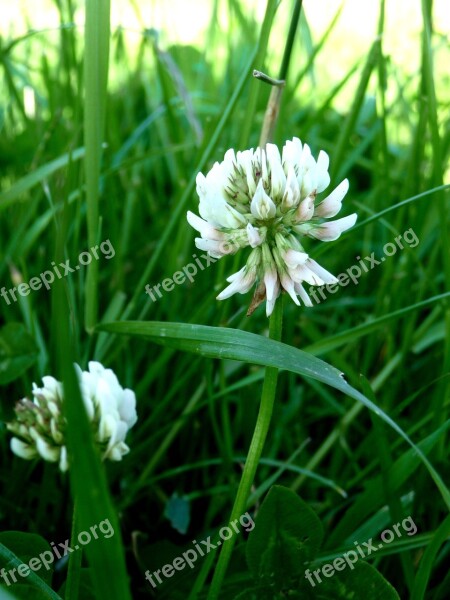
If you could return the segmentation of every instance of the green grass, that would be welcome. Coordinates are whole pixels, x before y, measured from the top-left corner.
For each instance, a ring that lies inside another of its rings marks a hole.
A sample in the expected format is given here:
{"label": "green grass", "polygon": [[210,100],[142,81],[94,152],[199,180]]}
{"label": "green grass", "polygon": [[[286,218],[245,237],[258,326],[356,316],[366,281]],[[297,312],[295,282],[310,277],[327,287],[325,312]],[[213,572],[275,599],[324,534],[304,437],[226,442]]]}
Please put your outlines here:
{"label": "green grass", "polygon": [[[265,366],[281,368],[271,425],[247,508],[254,514],[272,484],[290,486],[315,510],[326,528],[321,558],[331,557],[411,514],[419,530],[416,536],[402,538],[372,562],[403,598],[441,600],[448,588],[449,492],[447,487],[450,392],[450,281],[448,167],[450,145],[448,77],[443,70],[449,59],[447,42],[426,1],[413,0],[422,17],[422,29],[413,40],[420,66],[407,69],[402,58],[387,53],[389,38],[382,37],[393,3],[384,1],[363,53],[356,49],[342,70],[347,49],[332,42],[342,25],[342,13],[329,14],[329,27],[318,33],[305,8],[295,42],[275,137],[280,146],[295,135],[308,142],[316,156],[321,148],[329,153],[333,187],[347,176],[351,182],[341,216],[357,211],[358,224],[335,243],[308,242],[307,251],[337,275],[373,252],[380,258],[384,245],[412,228],[420,243],[405,248],[310,309],[284,302],[282,346],[267,340],[268,322],[261,306],[249,319],[245,315],[251,294],[219,303],[215,299],[227,276],[243,264],[242,255],[222,259],[153,303],[144,292],[193,260],[195,232],[186,223],[185,211],[198,209],[194,181],[229,149],[257,146],[270,87],[250,77],[255,67],[277,78],[293,2],[268,2],[264,19],[257,22],[244,1],[211,2],[209,27],[196,46],[172,44],[141,14],[142,30],[113,28],[109,36],[108,2],[88,2],[87,29],[74,25],[78,3],[55,0],[61,26],[16,38],[3,31],[0,41],[0,259],[0,285],[8,289],[68,259],[75,264],[80,253],[109,238],[116,253],[72,273],[49,291],[42,289],[9,304],[0,296],[2,323],[22,323],[38,347],[35,363],[11,382],[2,379],[11,367],[4,357],[6,345],[0,336],[1,421],[9,421],[15,401],[30,393],[32,383],[48,373],[70,382],[67,409],[69,444],[76,462],[68,478],[48,463],[23,461],[10,453],[7,429],[0,423],[1,530],[37,533],[50,542],[62,542],[71,535],[74,499],[77,503],[75,526],[82,530],[109,517],[118,535],[87,547],[81,564],[71,560],[67,598],[85,597],[75,589],[89,566],[96,598],[153,597],[143,571],[159,569],[195,539],[204,539],[228,523],[258,411]],[[132,451],[119,463],[100,464],[90,442],[70,364],[74,360],[83,366],[96,359],[114,370],[123,386],[137,391],[139,420],[126,439]],[[209,556],[193,570],[179,572],[156,591],[156,598],[205,598],[217,554]],[[222,590],[222,598],[234,598],[251,582],[244,558],[244,536],[239,534]],[[188,532],[178,533],[165,515],[173,494],[184,497],[190,511]],[[68,574],[63,563],[51,582],[37,581],[43,597],[56,597]],[[15,587],[0,586],[0,598],[15,597]],[[0,547],[0,559],[11,560],[11,549]],[[332,78],[319,65],[337,65]],[[32,10],[26,24],[33,29]]]}

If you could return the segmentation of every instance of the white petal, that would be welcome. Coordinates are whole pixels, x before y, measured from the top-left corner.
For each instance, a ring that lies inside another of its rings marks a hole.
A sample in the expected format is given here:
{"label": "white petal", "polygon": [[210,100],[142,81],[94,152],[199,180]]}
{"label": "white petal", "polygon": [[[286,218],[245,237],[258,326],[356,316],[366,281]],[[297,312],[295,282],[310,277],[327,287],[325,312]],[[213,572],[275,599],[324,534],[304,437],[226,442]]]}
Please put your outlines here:
{"label": "white petal", "polygon": [[124,442],[119,442],[121,443],[116,444],[110,448],[106,451],[103,457],[105,459],[107,458],[113,461],[121,461],[123,456],[129,453],[130,449]]}
{"label": "white petal", "polygon": [[282,167],[280,154],[277,145],[268,143],[266,146],[267,159],[269,163],[271,172],[271,194],[272,198],[279,197],[282,195],[286,185],[286,176]]}
{"label": "white petal", "polygon": [[310,148],[308,144],[304,144],[299,163],[298,164],[298,172],[299,184],[302,189],[303,185],[303,181],[307,172],[310,171],[315,170],[316,166],[315,160],[312,156]]}
{"label": "white petal", "polygon": [[288,267],[293,268],[297,267],[299,265],[303,265],[307,261],[308,257],[307,253],[300,252],[293,249],[288,249],[283,255],[283,259]]}
{"label": "white petal", "polygon": [[272,199],[268,196],[263,187],[262,179],[260,179],[250,206],[251,211],[252,215],[258,219],[264,220],[269,219],[274,217],[276,213],[276,207]]}
{"label": "white petal", "polygon": [[28,460],[35,458],[38,454],[35,448],[19,439],[20,438],[12,437],[10,443],[10,447],[13,453],[22,458]]}
{"label": "white petal", "polygon": [[54,377],[50,376],[45,376],[41,378],[44,385],[44,386],[52,395],[56,395],[58,393],[59,389],[59,383]]}
{"label": "white petal", "polygon": [[91,422],[93,420],[95,413],[95,409],[93,401],[91,397],[87,394],[82,391],[82,395],[83,401],[86,411],[88,418]]}
{"label": "white petal", "polygon": [[222,300],[228,298],[236,293],[244,294],[252,287],[256,279],[256,271],[253,269],[247,269],[244,266],[242,269],[228,278],[228,281],[231,281],[231,284],[220,293],[217,297],[218,300]]}
{"label": "white petal", "polygon": [[294,269],[290,269],[289,273],[292,279],[297,283],[301,283],[305,281],[311,285],[316,285],[320,286],[324,283],[321,278],[317,275],[305,265],[299,265]]}
{"label": "white petal", "polygon": [[348,191],[349,187],[348,179],[345,179],[321,202],[315,207],[314,216],[327,218],[334,217],[341,209],[342,205],[342,201]]}
{"label": "white petal", "polygon": [[286,290],[292,299],[295,303],[295,304],[300,305],[300,303],[295,292],[294,283],[290,276],[288,274],[284,273],[281,276],[281,283],[282,287]]}
{"label": "white petal", "polygon": [[302,151],[302,146],[301,141],[295,137],[291,140],[287,140],[283,148],[282,157],[282,162],[286,173],[290,164],[292,166],[299,165],[301,159]]}
{"label": "white petal", "polygon": [[329,157],[327,153],[326,152],[321,150],[318,157],[317,161],[317,165],[319,169],[324,171],[328,171],[329,165]]}
{"label": "white petal", "polygon": [[115,437],[118,425],[118,421],[110,414],[106,414],[101,417],[99,425],[98,430],[99,441],[104,442],[109,440]]}
{"label": "white petal", "polygon": [[89,371],[92,375],[101,376],[106,372],[104,371],[112,371],[109,369],[105,369],[105,368],[100,362],[96,361],[89,361],[88,366]]}
{"label": "white petal", "polygon": [[51,376],[42,376],[43,387],[39,388],[34,382],[33,385],[32,393],[34,397],[34,402],[37,406],[41,406],[39,399],[44,398],[46,402],[52,401],[57,402],[62,396],[62,384]]}
{"label": "white petal", "polygon": [[58,444],[58,445],[62,443],[64,438],[63,433],[59,430],[57,421],[56,420],[52,418],[50,421],[50,432],[52,437],[56,444]]}
{"label": "white petal", "polygon": [[136,402],[136,398],[135,393],[131,390],[126,388],[123,391],[122,401],[119,407],[119,412],[122,420],[127,424],[128,428],[132,428],[137,421]]}
{"label": "white petal", "polygon": [[224,198],[219,193],[211,194],[200,200],[199,211],[201,217],[212,225],[217,227],[232,228],[236,228],[240,226],[246,225],[246,218],[228,204]]}
{"label": "white petal", "polygon": [[316,180],[314,170],[315,166],[313,168],[306,170],[303,174],[301,186],[301,196],[305,198],[311,195],[315,192],[316,188]]}
{"label": "white petal", "polygon": [[309,231],[309,235],[323,241],[334,241],[340,237],[341,233],[351,228],[355,223],[357,219],[356,212],[350,215],[337,220],[322,224],[315,228]]}
{"label": "white petal", "polygon": [[216,192],[221,190],[226,182],[226,178],[224,175],[224,169],[223,164],[216,161],[213,166],[207,174],[205,179],[206,179],[204,186],[206,189],[206,195],[215,194]]}
{"label": "white petal", "polygon": [[225,154],[224,156],[224,160],[228,162],[230,162],[236,164],[236,157],[235,153],[233,149],[229,149]]}
{"label": "white petal", "polygon": [[285,192],[282,199],[281,206],[284,211],[286,211],[293,207],[297,205],[300,199],[300,190],[295,172],[295,171],[292,165],[289,165],[288,169],[288,173],[285,186]]}
{"label": "white petal", "polygon": [[117,444],[124,442],[128,429],[125,423],[121,421],[116,421],[116,426],[113,433],[109,439],[108,448],[111,448]]}
{"label": "white petal", "polygon": [[310,220],[314,214],[314,196],[307,196],[300,204],[295,214],[295,222],[305,222]]}
{"label": "white petal", "polygon": [[279,150],[276,144],[268,143],[267,143],[265,148],[266,152],[267,159],[271,167],[276,164],[280,165],[281,167],[281,158]]}
{"label": "white petal", "polygon": [[269,302],[275,298],[275,294],[278,288],[279,290],[278,281],[278,275],[276,269],[270,269],[265,271],[264,276],[264,280],[266,292],[266,297]]}
{"label": "white petal", "polygon": [[300,163],[300,167],[304,169],[309,169],[315,162],[312,156],[311,151],[309,145],[305,143],[303,146],[303,149],[301,154]]}
{"label": "white petal", "polygon": [[113,446],[112,448],[108,449],[103,458],[105,459],[108,458],[108,459],[116,462],[122,460],[122,456],[127,452],[122,452],[120,446]]}
{"label": "white petal", "polygon": [[261,237],[257,228],[253,227],[251,223],[248,223],[246,228],[249,244],[252,248],[254,248],[262,243],[262,241]]}
{"label": "white petal", "polygon": [[55,462],[59,460],[60,449],[56,447],[50,445],[44,440],[39,435],[36,439],[36,446],[37,450],[41,457],[50,462]]}
{"label": "white petal", "polygon": [[294,288],[297,294],[299,295],[303,302],[305,306],[309,307],[313,306],[312,302],[309,297],[301,283],[295,283]]}
{"label": "white petal", "polygon": [[338,283],[338,279],[315,261],[313,259],[309,258],[306,263],[306,266],[314,273],[323,280],[324,284],[331,284]]}
{"label": "white petal", "polygon": [[276,301],[279,296],[280,292],[280,283],[278,277],[276,280],[275,289],[273,294],[272,299],[267,298],[266,305],[266,316],[268,317],[272,314],[275,304]]}
{"label": "white petal", "polygon": [[59,467],[62,472],[64,472],[68,470],[68,466],[67,450],[65,446],[62,446],[61,449],[59,461]]}
{"label": "white petal", "polygon": [[60,411],[58,406],[55,402],[51,401],[50,400],[47,404],[47,407],[53,417],[57,417],[60,415]]}
{"label": "white petal", "polygon": [[[212,240],[206,240],[202,238],[195,238],[195,244],[198,249],[208,252],[212,257],[219,258],[228,254],[232,253],[232,250],[230,253],[230,245],[225,242],[221,242]],[[226,251],[228,248],[228,252]]]}
{"label": "white petal", "polygon": [[330,182],[330,177],[328,173],[329,162],[329,158],[326,152],[320,150],[319,156],[317,161],[316,172],[316,191],[319,193],[326,189]]}
{"label": "white petal", "polygon": [[196,186],[197,194],[198,194],[200,198],[205,196],[207,192],[207,182],[205,176],[201,173],[199,172],[196,177]]}
{"label": "white petal", "polygon": [[190,225],[196,230],[200,232],[201,236],[206,239],[215,240],[221,240],[225,239],[225,234],[219,231],[209,223],[196,215],[189,210],[187,213],[187,220]]}

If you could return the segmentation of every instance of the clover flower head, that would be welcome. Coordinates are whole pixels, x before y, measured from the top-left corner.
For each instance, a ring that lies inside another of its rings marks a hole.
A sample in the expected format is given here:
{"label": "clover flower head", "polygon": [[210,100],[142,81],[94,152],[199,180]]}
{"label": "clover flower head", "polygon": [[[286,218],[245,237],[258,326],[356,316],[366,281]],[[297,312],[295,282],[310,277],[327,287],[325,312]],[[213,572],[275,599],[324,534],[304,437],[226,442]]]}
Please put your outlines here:
{"label": "clover flower head", "polygon": [[[46,376],[42,378],[43,387],[33,384],[32,394],[33,399],[24,398],[15,405],[15,420],[7,424],[8,429],[14,434],[10,444],[12,452],[25,459],[32,459],[39,457],[51,462],[58,462],[62,472],[69,468],[66,443],[66,422],[63,412],[64,393],[62,384],[51,376]],[[129,389],[122,388],[112,370],[104,368],[100,363],[92,361],[88,366],[88,371],[82,371],[79,366],[75,365],[79,381],[82,399],[93,431],[94,442],[101,451],[102,459],[118,461],[130,451],[125,441],[128,430],[137,422],[135,393]]]}
{"label": "clover flower head", "polygon": [[309,257],[299,241],[304,236],[324,241],[335,241],[342,232],[353,226],[357,217],[355,213],[336,220],[325,220],[337,215],[350,185],[345,178],[330,194],[323,199],[319,196],[330,184],[328,155],[322,150],[315,161],[308,145],[295,138],[285,143],[281,155],[276,145],[268,143],[266,147],[235,152],[232,148],[227,151],[222,162],[216,162],[205,177],[201,172],[197,176],[197,191],[200,200],[199,209],[200,217],[190,211],[186,215],[189,224],[201,234],[194,240],[197,247],[217,259],[247,247],[251,249],[245,265],[237,272],[228,277],[229,284],[217,297],[220,301],[236,293],[246,294],[256,283],[256,290],[248,315],[266,298],[266,315],[270,316],[281,290],[286,291],[297,305],[302,301],[305,306],[313,305],[303,286],[305,282],[312,286],[318,286],[339,281],[334,276]]}

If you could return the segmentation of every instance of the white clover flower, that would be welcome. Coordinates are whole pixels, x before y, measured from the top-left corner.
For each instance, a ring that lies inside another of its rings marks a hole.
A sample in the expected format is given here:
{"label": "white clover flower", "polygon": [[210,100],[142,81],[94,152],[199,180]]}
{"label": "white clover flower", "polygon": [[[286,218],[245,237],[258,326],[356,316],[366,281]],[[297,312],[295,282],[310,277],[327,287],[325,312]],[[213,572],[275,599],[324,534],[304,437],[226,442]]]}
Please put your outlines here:
{"label": "white clover flower", "polygon": [[[137,422],[135,393],[129,389],[122,388],[112,370],[104,368],[100,363],[92,361],[88,364],[89,371],[82,371],[79,366],[75,365],[80,385],[81,394],[92,429],[95,443],[99,448],[103,459],[118,461],[130,451],[125,441],[128,430]],[[17,403],[15,409],[16,419],[6,426],[16,436],[11,439],[11,450],[17,455],[25,459],[40,457],[51,462],[58,462],[61,471],[69,469],[65,436],[66,422],[63,412],[64,397],[62,384],[49,375],[42,378],[43,388],[33,384],[33,401],[25,398]]]}
{"label": "white clover flower", "polygon": [[297,237],[305,236],[325,241],[333,241],[356,223],[356,213],[334,221],[323,221],[336,215],[342,207],[342,201],[349,188],[348,179],[343,180],[326,198],[318,199],[317,195],[324,191],[330,183],[328,155],[321,150],[316,162],[308,145],[295,138],[285,143],[281,156],[276,144],[267,144],[265,149],[258,148],[235,153],[232,149],[227,151],[221,163],[216,162],[205,178],[201,172],[197,176],[197,192],[200,198],[199,209],[200,217],[189,211],[187,215],[188,222],[202,236],[195,239],[196,246],[216,258],[235,253],[241,248],[248,247],[252,249],[244,267],[226,279],[231,284],[218,295],[219,301],[237,293],[247,293],[256,283],[257,287],[248,315],[266,298],[266,316],[271,314],[281,290],[285,290],[296,304],[300,304],[299,297],[306,306],[313,306],[302,284],[317,286],[338,282],[336,278],[308,256]]}

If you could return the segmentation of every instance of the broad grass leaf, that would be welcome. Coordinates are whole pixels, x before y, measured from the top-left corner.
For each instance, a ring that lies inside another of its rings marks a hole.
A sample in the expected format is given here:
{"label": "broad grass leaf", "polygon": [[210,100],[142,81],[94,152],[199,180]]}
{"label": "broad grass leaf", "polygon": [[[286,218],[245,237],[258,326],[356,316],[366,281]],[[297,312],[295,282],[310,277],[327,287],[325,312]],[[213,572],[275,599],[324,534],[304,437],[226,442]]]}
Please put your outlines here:
{"label": "broad grass leaf", "polygon": [[415,451],[437,486],[446,505],[450,510],[450,492],[433,466],[430,462],[399,425],[373,402],[360,392],[348,384],[340,371],[320,359],[292,346],[251,333],[235,329],[184,323],[165,322],[123,321],[98,325],[97,330],[120,334],[147,338],[155,343],[212,358],[229,359],[287,370],[302,376],[307,376],[322,382],[340,391],[361,403],[384,421],[402,437]]}

